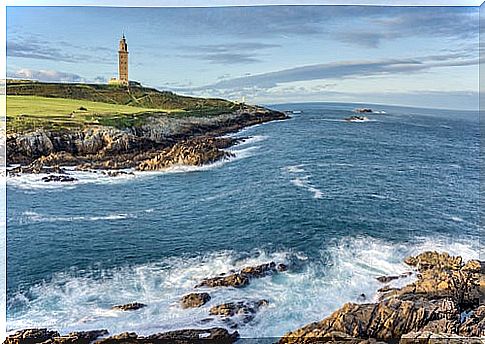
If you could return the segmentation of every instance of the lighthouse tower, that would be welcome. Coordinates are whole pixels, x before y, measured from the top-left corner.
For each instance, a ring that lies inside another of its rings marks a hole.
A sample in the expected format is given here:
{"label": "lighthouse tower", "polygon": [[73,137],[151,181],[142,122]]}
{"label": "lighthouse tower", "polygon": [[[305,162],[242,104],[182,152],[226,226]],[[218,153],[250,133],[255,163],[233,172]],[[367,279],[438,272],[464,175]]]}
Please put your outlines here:
{"label": "lighthouse tower", "polygon": [[112,85],[125,86],[129,86],[128,67],[128,50],[125,36],[123,35],[119,42],[118,57],[118,78],[114,77],[109,80],[108,84]]}
{"label": "lighthouse tower", "polygon": [[124,37],[124,33],[121,39],[120,38],[118,54],[119,56],[119,77],[118,79],[120,84],[128,86],[127,85],[129,84],[128,71],[128,50],[125,35]]}

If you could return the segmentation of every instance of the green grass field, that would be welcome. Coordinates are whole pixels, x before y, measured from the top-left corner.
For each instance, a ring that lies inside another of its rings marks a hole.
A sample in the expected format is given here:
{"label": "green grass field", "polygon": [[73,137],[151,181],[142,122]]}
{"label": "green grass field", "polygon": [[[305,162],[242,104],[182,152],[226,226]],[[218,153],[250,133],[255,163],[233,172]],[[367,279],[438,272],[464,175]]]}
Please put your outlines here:
{"label": "green grass field", "polygon": [[113,104],[83,100],[56,98],[52,98],[33,96],[19,96],[7,95],[7,132],[20,132],[38,128],[53,129],[59,129],[78,128],[86,125],[93,124],[111,125],[117,127],[123,127],[135,125],[154,113],[174,113],[185,112],[182,110],[170,109],[172,110],[143,108],[133,106]]}

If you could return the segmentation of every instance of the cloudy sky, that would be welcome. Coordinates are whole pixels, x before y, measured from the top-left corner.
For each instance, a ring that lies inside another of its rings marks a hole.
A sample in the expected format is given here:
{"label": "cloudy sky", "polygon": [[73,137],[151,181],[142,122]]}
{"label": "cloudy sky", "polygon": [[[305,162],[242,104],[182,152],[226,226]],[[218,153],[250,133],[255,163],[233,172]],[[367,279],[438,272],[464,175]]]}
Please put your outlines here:
{"label": "cloudy sky", "polygon": [[223,97],[235,100],[244,96],[248,102],[269,104],[274,103],[317,101],[363,102],[475,110],[478,106],[478,7],[425,7],[325,6],[261,6],[255,7],[182,8],[42,7],[7,7],[7,77],[69,82],[105,82],[117,73],[117,45],[122,32],[126,34],[130,56],[130,78],[146,85],[193,95]]}

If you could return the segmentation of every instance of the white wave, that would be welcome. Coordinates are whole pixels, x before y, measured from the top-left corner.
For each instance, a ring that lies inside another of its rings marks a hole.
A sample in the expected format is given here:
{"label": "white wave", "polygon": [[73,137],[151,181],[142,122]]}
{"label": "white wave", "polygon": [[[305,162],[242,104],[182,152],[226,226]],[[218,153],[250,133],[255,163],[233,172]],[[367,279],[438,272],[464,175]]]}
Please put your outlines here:
{"label": "white wave", "polygon": [[298,165],[289,166],[285,167],[285,170],[290,173],[301,173],[306,171],[303,168],[304,165],[302,164]]}
{"label": "white wave", "polygon": [[89,171],[78,171],[71,167],[64,167],[68,175],[77,179],[76,181],[70,182],[45,182],[41,179],[51,175],[49,174],[23,174],[15,176],[9,176],[7,179],[7,185],[13,187],[24,190],[41,189],[57,189],[61,188],[66,189],[71,189],[79,185],[95,183],[96,184],[110,184],[124,182],[131,180],[137,177],[139,175],[132,169],[121,170],[127,173],[116,176],[109,176],[106,171],[95,170]]}
{"label": "white wave", "polygon": [[22,213],[20,221],[21,223],[40,222],[61,222],[84,221],[97,221],[120,220],[130,218],[135,218],[136,214],[117,213],[100,216],[78,216],[80,215],[72,216],[66,216],[46,215],[31,211],[26,211]]}
{"label": "white wave", "polygon": [[[333,243],[327,243],[321,250],[321,256],[311,259],[303,252],[287,252],[267,253],[261,250],[243,257],[235,252],[225,251],[192,258],[168,258],[161,262],[121,268],[101,272],[98,278],[82,276],[75,272],[56,274],[52,281],[35,285],[25,294],[19,293],[9,299],[8,330],[23,328],[45,326],[65,332],[98,328],[107,328],[112,334],[127,331],[134,331],[145,334],[190,327],[227,326],[216,318],[208,323],[201,323],[203,319],[210,318],[208,311],[211,306],[225,302],[249,299],[269,299],[269,306],[261,310],[252,322],[238,329],[242,337],[278,337],[289,331],[314,321],[319,321],[347,302],[367,302],[376,300],[376,290],[382,286],[375,277],[401,274],[411,269],[402,262],[406,256],[431,249],[461,255],[466,259],[478,258],[477,248],[466,242],[456,242],[451,239],[423,238],[413,243],[393,243],[369,237],[347,237]],[[270,261],[283,262],[295,267],[287,272],[255,280],[246,288],[199,289],[210,292],[212,299],[208,304],[196,309],[182,309],[179,305],[180,296],[193,291],[195,286],[202,278]],[[110,309],[112,305],[135,301],[146,303],[148,307],[132,312],[117,312]],[[415,276],[391,282],[396,286],[411,282]],[[24,310],[12,313],[12,306],[24,306]]]}
{"label": "white wave", "polygon": [[262,135],[256,135],[243,139],[243,141],[237,144],[236,147],[257,143],[265,140],[269,137],[268,136]]}
{"label": "white wave", "polygon": [[303,169],[304,164],[300,164],[298,165],[292,165],[284,167],[283,170],[288,173],[296,175],[298,176],[290,180],[290,183],[298,187],[303,188],[307,190],[313,194],[313,198],[317,199],[321,199],[324,197],[324,193],[319,189],[314,186],[310,180],[312,176],[308,174],[304,175],[300,175],[306,172],[304,168]]}

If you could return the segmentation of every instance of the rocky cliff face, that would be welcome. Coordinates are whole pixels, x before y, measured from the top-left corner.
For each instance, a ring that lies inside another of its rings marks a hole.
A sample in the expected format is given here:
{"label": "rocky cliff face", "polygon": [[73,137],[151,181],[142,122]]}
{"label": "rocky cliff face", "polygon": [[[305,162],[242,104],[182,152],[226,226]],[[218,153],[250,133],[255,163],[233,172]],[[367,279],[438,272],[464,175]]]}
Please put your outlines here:
{"label": "rocky cliff face", "polygon": [[370,343],[369,339],[386,343],[394,342],[403,344],[412,343],[481,343],[480,339],[472,337],[485,337],[485,308],[481,304],[485,289],[485,263],[473,260],[464,264],[461,257],[452,257],[445,253],[426,252],[414,257],[409,257],[405,262],[417,270],[417,280],[402,288],[383,288],[379,303],[359,304],[348,303],[328,317],[319,322],[313,323],[286,334],[278,343],[313,343],[320,340],[336,343]]}
{"label": "rocky cliff face", "polygon": [[228,153],[221,149],[236,142],[216,137],[248,126],[273,120],[288,118],[284,113],[261,109],[253,112],[238,112],[208,117],[186,117],[180,118],[165,116],[151,118],[148,122],[138,127],[132,127],[122,130],[111,127],[93,126],[77,131],[66,131],[62,132],[39,130],[30,133],[9,135],[7,139],[7,164],[20,164],[25,166],[14,172],[32,173],[45,172],[45,166],[66,165],[76,165],[82,168],[137,168],[141,170],[149,170],[166,168],[174,164],[201,165],[228,157]]}

